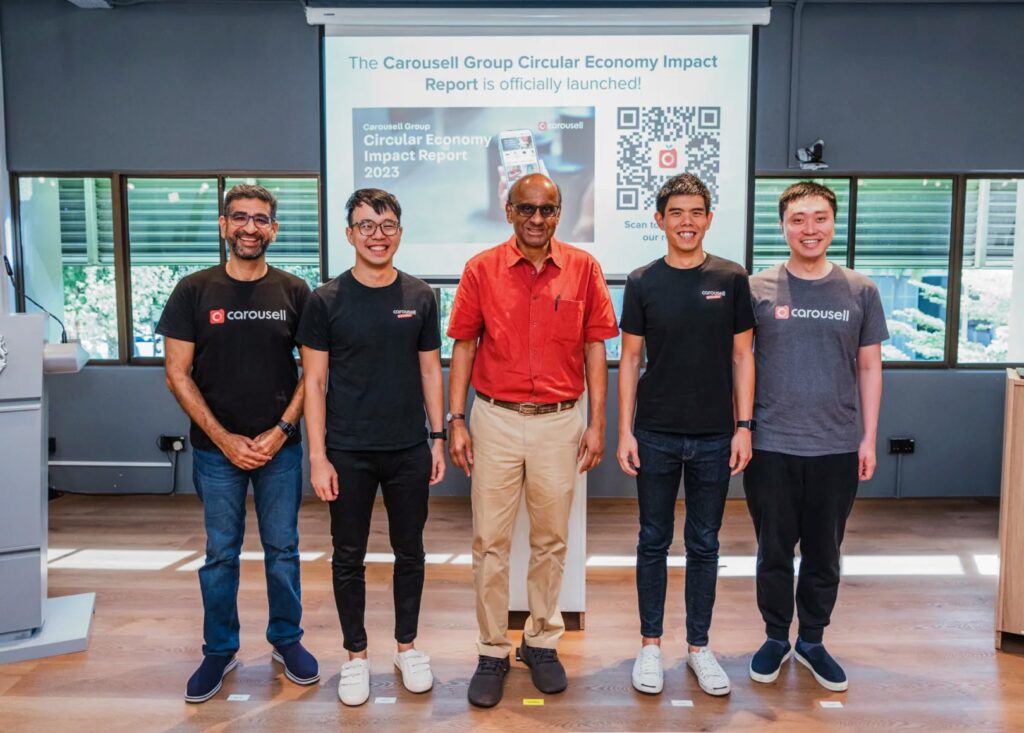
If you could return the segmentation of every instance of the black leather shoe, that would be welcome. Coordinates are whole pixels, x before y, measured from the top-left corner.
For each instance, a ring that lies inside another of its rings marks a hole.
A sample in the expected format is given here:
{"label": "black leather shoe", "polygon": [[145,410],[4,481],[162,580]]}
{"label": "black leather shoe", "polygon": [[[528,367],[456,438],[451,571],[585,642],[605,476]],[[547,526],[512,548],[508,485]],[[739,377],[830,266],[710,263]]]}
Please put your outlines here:
{"label": "black leather shoe", "polygon": [[476,707],[489,708],[494,706],[502,699],[504,679],[510,668],[510,663],[507,657],[502,658],[480,655],[478,659],[478,666],[470,682],[468,690],[468,701]]}
{"label": "black leather shoe", "polygon": [[541,692],[547,694],[553,694],[561,692],[567,688],[568,683],[565,670],[558,657],[556,650],[536,647],[531,647],[527,645],[524,639],[519,649],[519,655],[522,661],[530,668],[532,681],[535,687]]}

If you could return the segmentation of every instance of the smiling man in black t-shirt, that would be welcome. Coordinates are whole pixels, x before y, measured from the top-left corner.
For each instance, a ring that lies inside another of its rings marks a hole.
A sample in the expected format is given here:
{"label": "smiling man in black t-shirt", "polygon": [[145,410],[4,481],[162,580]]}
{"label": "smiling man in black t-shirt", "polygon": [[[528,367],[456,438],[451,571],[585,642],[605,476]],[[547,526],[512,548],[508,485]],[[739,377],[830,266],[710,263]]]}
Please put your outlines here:
{"label": "smiling man in black t-shirt", "polygon": [[265,253],[277,234],[276,198],[263,186],[239,185],[227,192],[219,229],[232,254],[227,263],[191,274],[178,283],[166,305],[156,331],[165,337],[167,385],[192,420],[193,470],[196,490],[203,502],[207,537],[206,562],[199,572],[204,608],[204,661],[188,682],[186,700],[197,704],[211,698],[220,688],[223,677],[235,667],[240,634],[237,606],[240,552],[244,533],[247,489],[252,482],[261,541],[264,551],[270,616],[266,636],[289,678],[299,684],[312,684],[319,679],[318,663],[302,646],[300,580],[297,521],[302,489],[302,449],[298,423],[302,413],[303,389],[294,357],[295,333],[310,291],[305,281],[266,264]]}
{"label": "smiling man in black t-shirt", "polygon": [[[636,477],[641,524],[637,552],[637,584],[643,645],[632,670],[633,686],[642,693],[659,694],[663,686],[661,643],[667,576],[667,554],[673,538],[675,506],[681,477],[685,478],[686,617],[688,652],[687,662],[705,693],[725,696],[730,690],[729,680],[707,645],[716,588],[720,529],[730,477],[743,470],[750,458],[755,364],[751,347],[754,322],[747,273],[740,265],[704,252],[703,239],[712,222],[711,197],[705,185],[695,176],[686,173],[669,179],[658,193],[655,220],[667,237],[668,255],[632,272],[626,281],[621,322],[622,344],[619,378],[619,431],[618,460],[625,473]],[[647,369],[641,378],[640,363],[646,341]]]}
{"label": "smiling man in black t-shirt", "polygon": [[[301,344],[306,385],[305,407],[310,447],[311,483],[319,498],[329,503],[334,551],[332,562],[334,592],[348,661],[342,665],[337,696],[345,705],[361,705],[369,697],[369,669],[364,621],[365,597],[364,563],[374,501],[380,486],[388,516],[390,540],[395,556],[393,585],[397,650],[393,660],[408,691],[425,693],[434,684],[428,657],[414,648],[424,577],[425,556],[422,536],[428,509],[429,486],[442,481],[445,470],[442,372],[439,355],[440,339],[437,305],[432,289],[424,282],[397,270],[392,262],[401,240],[401,207],[393,195],[380,189],[359,189],[348,199],[346,236],[355,250],[355,266],[314,291],[296,337]],[[430,424],[432,444],[428,449],[424,407]]]}

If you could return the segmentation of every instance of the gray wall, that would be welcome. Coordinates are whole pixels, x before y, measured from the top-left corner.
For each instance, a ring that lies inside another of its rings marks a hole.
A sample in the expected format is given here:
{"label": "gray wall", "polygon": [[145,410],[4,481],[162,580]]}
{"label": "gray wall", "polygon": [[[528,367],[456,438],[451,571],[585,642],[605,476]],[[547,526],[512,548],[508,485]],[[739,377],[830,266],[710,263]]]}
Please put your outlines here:
{"label": "gray wall", "polygon": [[103,11],[78,9],[66,0],[4,0],[0,12],[7,127],[8,168],[13,171],[320,171],[319,30],[308,25],[300,2],[229,2],[149,3]]}
{"label": "gray wall", "polygon": [[[790,124],[801,148],[821,136],[826,141],[825,159],[834,170],[857,172],[955,172],[1024,170],[1024,146],[1019,123],[1024,117],[1024,97],[1016,70],[1024,67],[1024,45],[1020,41],[1024,20],[1024,3],[869,2],[865,3],[819,2],[810,1],[797,8],[784,4],[772,7],[772,23],[759,34],[756,168],[763,172],[786,170],[796,164],[789,138]],[[791,49],[794,18],[798,21],[798,54],[795,115],[790,115]]]}
{"label": "gray wall", "polygon": [[[146,3],[109,11],[80,11],[63,0],[3,0],[0,17],[9,167],[14,171],[168,171],[213,170],[318,171],[320,164],[319,54],[317,30],[306,25],[299,2]],[[1024,145],[1017,129],[1024,112],[1016,71],[1024,66],[1024,3],[809,3],[775,5],[772,24],[759,33],[755,168],[765,173],[790,170],[794,140],[802,146],[819,136],[826,138],[826,160],[837,170],[853,172],[933,172],[1024,171]],[[888,435],[911,435],[917,439],[918,452],[903,459],[901,482],[903,496],[997,495],[999,487],[1004,376],[996,371],[895,369],[886,370],[877,478],[863,487],[862,495],[895,495],[897,462],[884,453]],[[164,462],[155,444],[158,434],[184,434],[188,425],[164,387],[160,369],[148,367],[88,367],[81,375],[52,377],[51,433],[58,441],[57,461]],[[57,487],[81,490],[165,490],[170,484],[169,469],[102,467],[55,470]],[[597,496],[633,495],[633,483],[619,472],[610,454],[590,478],[590,494]],[[798,19],[796,95],[791,115],[793,21]],[[179,464],[177,489],[191,491],[189,452]],[[466,479],[452,476],[437,493],[466,493]],[[616,415],[610,410],[608,448],[613,452]],[[614,405],[614,371],[609,403]]]}
{"label": "gray wall", "polygon": [[[860,496],[896,496],[897,460],[886,453],[889,436],[915,437],[916,453],[902,458],[901,496],[996,496],[1000,490],[1001,442],[1005,375],[1000,371],[892,369],[884,373],[884,395],[879,432],[879,462],[876,479],[862,486]],[[164,385],[162,367],[91,366],[76,375],[53,375],[46,378],[50,394],[50,434],[57,439],[57,451],[51,460],[123,463],[167,462],[166,456],[155,446],[159,435],[188,435],[188,421]],[[123,491],[162,492],[170,489],[170,468],[143,468],[126,465],[86,467],[57,467],[51,472],[54,488],[79,491],[112,492]],[[634,482],[621,472],[614,458],[617,427],[615,409],[610,408],[606,436],[607,450],[604,462],[589,475],[588,490],[591,496],[635,496]],[[447,478],[433,492],[440,495],[467,495],[468,481],[450,465]],[[191,447],[179,459],[176,490],[191,493]],[[615,405],[617,392],[613,370],[608,404]]]}

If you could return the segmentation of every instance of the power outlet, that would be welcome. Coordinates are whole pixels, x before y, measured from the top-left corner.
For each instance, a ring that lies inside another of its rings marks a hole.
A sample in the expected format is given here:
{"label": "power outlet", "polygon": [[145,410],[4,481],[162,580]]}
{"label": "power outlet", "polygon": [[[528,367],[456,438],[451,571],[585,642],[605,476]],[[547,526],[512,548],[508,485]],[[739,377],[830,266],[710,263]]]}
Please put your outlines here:
{"label": "power outlet", "polygon": [[911,437],[891,437],[889,440],[889,454],[913,454],[915,450],[915,439]]}
{"label": "power outlet", "polygon": [[186,438],[183,436],[160,435],[158,439],[157,444],[160,450],[167,452],[180,452],[184,450],[186,443]]}

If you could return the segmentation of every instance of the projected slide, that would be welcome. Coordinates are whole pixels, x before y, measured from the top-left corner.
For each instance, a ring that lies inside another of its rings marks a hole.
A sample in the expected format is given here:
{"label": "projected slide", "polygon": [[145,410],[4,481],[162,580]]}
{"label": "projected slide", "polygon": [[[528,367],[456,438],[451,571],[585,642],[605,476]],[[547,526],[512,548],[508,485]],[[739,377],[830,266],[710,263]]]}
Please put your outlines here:
{"label": "projected slide", "polygon": [[563,211],[556,236],[594,252],[609,277],[620,276],[664,252],[664,237],[653,221],[656,192],[669,176],[691,172],[709,184],[715,218],[705,246],[711,251],[742,262],[746,227],[750,44],[749,32],[723,34],[658,36],[430,37],[377,38],[333,36],[325,39],[327,208],[330,277],[352,265],[352,251],[344,236],[344,201],[354,188],[378,187],[393,191],[402,204],[404,234],[397,262],[401,269],[426,277],[458,276],[469,256],[510,236],[501,197],[509,182],[534,171],[546,172],[563,191]]}
{"label": "projected slide", "polygon": [[577,241],[593,241],[593,199],[582,206],[583,190],[594,181],[594,108],[361,108],[352,110],[353,128],[354,188],[381,187],[396,193],[403,208],[403,245],[430,245],[448,241],[485,243],[502,241],[510,231],[499,196],[500,166],[509,181],[544,168],[563,187],[564,209],[559,227],[563,234],[577,231]]}

